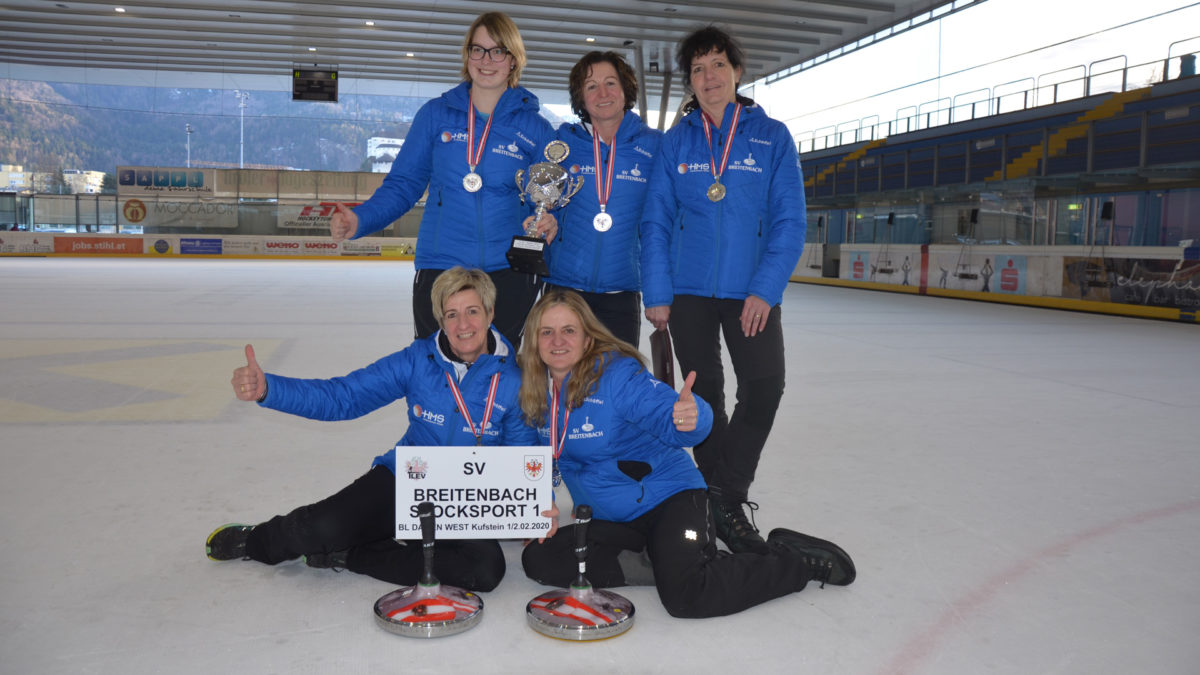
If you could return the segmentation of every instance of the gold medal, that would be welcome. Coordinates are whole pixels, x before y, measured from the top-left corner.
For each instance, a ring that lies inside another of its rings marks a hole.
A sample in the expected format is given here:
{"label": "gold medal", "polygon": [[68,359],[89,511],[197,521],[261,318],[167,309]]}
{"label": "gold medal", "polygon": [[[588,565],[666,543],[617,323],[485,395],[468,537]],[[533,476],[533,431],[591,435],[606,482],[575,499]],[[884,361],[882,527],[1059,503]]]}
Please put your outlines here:
{"label": "gold medal", "polygon": [[719,165],[713,158],[712,152],[713,142],[710,124],[717,126],[710,118],[706,112],[701,111],[702,128],[710,151],[710,165],[714,183],[708,187],[706,193],[709,200],[715,203],[721,201],[725,196],[726,190],[720,181],[727,165],[742,108],[742,104],[738,103],[734,105],[734,111]]}
{"label": "gold medal", "polygon": [[544,149],[544,155],[547,160],[554,163],[561,163],[569,154],[569,146],[564,142],[560,140],[551,141]]}

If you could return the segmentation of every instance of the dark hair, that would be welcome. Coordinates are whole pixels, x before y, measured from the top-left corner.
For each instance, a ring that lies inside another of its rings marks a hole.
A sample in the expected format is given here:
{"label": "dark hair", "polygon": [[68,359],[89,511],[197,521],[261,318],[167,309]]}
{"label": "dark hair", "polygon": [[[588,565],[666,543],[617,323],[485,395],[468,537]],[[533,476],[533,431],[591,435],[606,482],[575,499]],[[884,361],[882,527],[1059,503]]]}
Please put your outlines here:
{"label": "dark hair", "polygon": [[723,52],[733,68],[739,68],[745,71],[745,52],[736,38],[726,31],[711,24],[694,31],[682,39],[677,46],[675,58],[683,79],[685,90],[691,91],[690,80],[692,62],[698,57],[714,52]]}
{"label": "dark hair", "polygon": [[[693,93],[691,97],[683,104],[682,113],[687,114],[698,108],[699,104],[690,84],[692,62],[697,58],[713,52],[723,52],[733,68],[740,68],[745,73],[745,53],[739,42],[731,34],[712,25],[698,29],[681,40],[676,49],[676,63],[681,72],[685,91]],[[746,107],[754,105],[754,101],[736,92],[739,82],[735,82],[735,95],[737,101]]]}
{"label": "dark hair", "polygon": [[594,65],[603,62],[608,62],[614,67],[621,85],[625,97],[624,111],[631,110],[638,95],[638,84],[636,74],[620,54],[613,51],[593,51],[584,55],[573,67],[569,75],[568,88],[572,110],[583,122],[591,122],[585,106],[583,91],[584,85]]}

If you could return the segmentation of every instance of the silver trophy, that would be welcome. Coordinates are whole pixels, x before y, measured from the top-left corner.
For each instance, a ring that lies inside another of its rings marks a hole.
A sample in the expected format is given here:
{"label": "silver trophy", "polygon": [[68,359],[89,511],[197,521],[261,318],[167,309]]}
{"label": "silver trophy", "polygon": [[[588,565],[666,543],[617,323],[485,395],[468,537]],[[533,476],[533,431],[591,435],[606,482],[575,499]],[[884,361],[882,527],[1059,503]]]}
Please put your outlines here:
{"label": "silver trophy", "polygon": [[570,153],[566,143],[555,139],[545,147],[544,155],[548,161],[535,164],[516,173],[516,180],[523,204],[527,198],[537,205],[530,228],[525,235],[515,236],[506,256],[513,271],[544,276],[550,274],[544,258],[545,240],[538,236],[532,236],[532,228],[547,211],[566,205],[582,186],[583,177],[572,177],[559,165]]}

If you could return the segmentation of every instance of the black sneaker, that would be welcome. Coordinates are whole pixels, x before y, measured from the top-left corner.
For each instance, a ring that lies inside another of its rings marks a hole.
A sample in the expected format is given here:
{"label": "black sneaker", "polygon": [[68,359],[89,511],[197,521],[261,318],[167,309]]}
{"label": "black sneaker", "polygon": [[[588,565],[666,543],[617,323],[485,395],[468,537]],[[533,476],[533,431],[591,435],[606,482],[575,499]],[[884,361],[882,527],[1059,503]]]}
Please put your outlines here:
{"label": "black sneaker", "polygon": [[253,526],[234,523],[223,525],[210,534],[206,542],[206,553],[209,558],[216,561],[223,561],[239,559],[245,559],[245,543]]}
{"label": "black sneaker", "polygon": [[725,500],[718,494],[710,492],[709,500],[717,536],[734,553],[751,552],[765,554],[770,550],[757,529],[747,517],[742,507],[744,503],[753,512],[759,508],[755,502]]}
{"label": "black sneaker", "polygon": [[822,588],[827,583],[835,585],[849,585],[856,579],[856,570],[853,562],[845,551],[831,542],[783,528],[776,528],[769,533],[768,542],[771,547],[802,554],[804,561],[812,567],[813,573],[812,578],[821,582]]}
{"label": "black sneaker", "polygon": [[304,560],[306,565],[312,568],[323,569],[332,569],[338,573],[347,568],[349,550],[344,550],[329,553],[312,553],[304,555]]}

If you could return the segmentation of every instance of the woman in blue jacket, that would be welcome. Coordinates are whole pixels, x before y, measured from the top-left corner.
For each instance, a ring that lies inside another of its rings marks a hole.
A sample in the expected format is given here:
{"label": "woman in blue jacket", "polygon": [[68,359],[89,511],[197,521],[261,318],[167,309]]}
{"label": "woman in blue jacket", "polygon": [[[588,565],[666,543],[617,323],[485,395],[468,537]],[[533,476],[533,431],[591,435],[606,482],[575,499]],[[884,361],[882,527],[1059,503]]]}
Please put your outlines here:
{"label": "woman in blue jacket", "polygon": [[618,53],[593,51],[580,58],[570,73],[568,87],[572,108],[582,121],[560,125],[557,136],[571,149],[568,162],[570,174],[584,177],[584,186],[558,214],[558,232],[550,250],[548,288],[573,289],[581,295],[599,319],[619,338],[638,347],[641,331],[641,290],[639,226],[651,169],[662,133],[649,127],[631,110],[638,93],[637,75]]}
{"label": "woman in blue jacket", "polygon": [[[856,572],[850,557],[833,543],[781,528],[771,531],[767,553],[718,554],[703,479],[683,447],[702,441],[712,426],[712,412],[707,403],[689,392],[696,373],[689,375],[679,395],[647,372],[640,352],[611,335],[579,295],[569,291],[548,291],[534,306],[525,327],[527,336],[518,357],[523,372],[520,405],[541,439],[553,447],[555,479],[564,481],[575,504],[590,504],[594,513],[588,533],[588,579],[599,588],[639,583],[622,564],[623,552],[646,552],[662,604],[673,617],[706,617],[730,614],[804,588],[810,579],[843,586],[853,582]],[[527,576],[539,582],[566,588],[575,576],[573,525],[525,548],[522,561]]]}
{"label": "woman in blue jacket", "polygon": [[[694,391],[714,405],[714,427],[707,440],[694,448],[695,459],[708,485],[719,537],[734,551],[766,551],[766,544],[743,512],[751,485],[783,393],[785,364],[780,302],[802,250],[806,223],[804,192],[796,148],[785,125],[767,117],[754,102],[737,94],[745,57],[739,45],[726,33],[710,25],[686,37],[677,48],[677,62],[693,95],[684,118],[664,135],[642,222],[643,292],[647,318],[658,328],[670,327],[681,370],[699,372]],[[737,378],[737,401],[731,416],[726,417],[720,341],[722,334]]]}
{"label": "woman in blue jacket", "polygon": [[[462,75],[465,81],[420,108],[386,179],[369,199],[352,210],[340,203],[330,221],[333,240],[362,237],[381,230],[412,208],[429,189],[416,245],[413,302],[416,339],[427,337],[439,328],[429,303],[430,289],[439,273],[456,265],[488,271],[498,290],[495,325],[512,344],[518,344],[525,316],[542,285],[536,277],[511,271],[506,256],[514,235],[521,235],[531,208],[522,204],[514,177],[517,171],[544,160],[544,147],[555,138],[551,124],[539,114],[540,104],[536,96],[518,84],[527,57],[521,35],[511,19],[498,11],[481,14],[469,28],[462,46]],[[545,216],[538,225],[538,231],[553,239],[554,218]]]}
{"label": "woman in blue jacket", "polygon": [[[523,422],[518,403],[520,375],[510,343],[491,326],[497,290],[483,271],[453,268],[441,275],[433,286],[431,301],[442,330],[349,375],[325,380],[290,378],[262,372],[250,345],[246,346],[247,365],[234,370],[232,385],[239,400],[259,402],[261,406],[317,420],[344,420],[356,418],[403,398],[408,407],[408,429],[396,446],[535,445],[537,436]],[[423,557],[419,542],[398,543],[394,540],[395,448],[376,458],[368,472],[335,495],[252,527],[236,524],[219,527],[207,540],[207,555],[214,560],[251,559],[272,565],[304,555],[309,566],[344,568],[396,584],[415,585],[422,571]],[[435,574],[443,583],[480,591],[492,590],[506,571],[503,554],[496,540],[436,540]],[[467,407],[465,416],[457,407],[455,393],[460,394]],[[488,394],[495,381],[494,399]]]}

